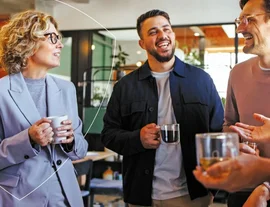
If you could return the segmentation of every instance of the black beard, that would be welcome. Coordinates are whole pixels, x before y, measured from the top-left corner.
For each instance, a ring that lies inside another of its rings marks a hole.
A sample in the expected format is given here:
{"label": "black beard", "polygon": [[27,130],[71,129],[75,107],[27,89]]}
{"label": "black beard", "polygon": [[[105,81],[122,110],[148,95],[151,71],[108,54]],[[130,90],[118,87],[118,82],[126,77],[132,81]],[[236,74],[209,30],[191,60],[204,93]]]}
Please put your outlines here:
{"label": "black beard", "polygon": [[175,52],[175,48],[173,48],[171,54],[170,54],[166,56],[162,56],[158,54],[155,50],[150,50],[149,53],[154,57],[155,57],[156,60],[163,63],[165,62],[169,62],[173,57]]}

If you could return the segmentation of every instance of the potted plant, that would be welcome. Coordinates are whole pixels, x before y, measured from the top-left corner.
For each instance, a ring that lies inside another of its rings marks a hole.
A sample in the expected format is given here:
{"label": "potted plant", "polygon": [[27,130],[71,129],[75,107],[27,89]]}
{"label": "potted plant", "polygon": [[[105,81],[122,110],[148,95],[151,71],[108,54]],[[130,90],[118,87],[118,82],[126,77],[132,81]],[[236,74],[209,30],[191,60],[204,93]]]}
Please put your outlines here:
{"label": "potted plant", "polygon": [[97,107],[102,103],[102,106],[106,106],[108,101],[108,95],[106,94],[106,90],[105,88],[101,89],[101,87],[97,86],[93,88],[95,89],[94,90],[92,100],[92,106]]}
{"label": "potted plant", "polygon": [[125,66],[127,57],[130,55],[123,51],[122,50],[121,45],[119,45],[118,48],[118,54],[110,56],[113,58],[115,58],[115,61],[114,68],[117,72],[116,79],[118,80],[124,76],[125,75],[125,71],[121,68],[124,66]]}

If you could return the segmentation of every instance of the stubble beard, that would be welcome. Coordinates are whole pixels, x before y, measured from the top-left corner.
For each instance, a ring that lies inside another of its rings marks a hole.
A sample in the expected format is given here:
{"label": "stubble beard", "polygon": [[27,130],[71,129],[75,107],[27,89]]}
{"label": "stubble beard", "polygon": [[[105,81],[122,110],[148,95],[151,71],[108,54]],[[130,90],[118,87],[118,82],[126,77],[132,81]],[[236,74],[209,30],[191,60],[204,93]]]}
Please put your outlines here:
{"label": "stubble beard", "polygon": [[157,51],[153,49],[148,51],[156,60],[162,63],[167,62],[168,62],[173,58],[175,51],[175,47],[173,47],[171,51],[172,52],[165,56],[160,55]]}
{"label": "stubble beard", "polygon": [[264,52],[264,48],[267,48],[266,44],[263,42],[262,42],[259,44],[255,44],[255,42],[250,46],[244,46],[243,48],[243,52],[246,54],[250,54],[259,55],[259,56],[263,54]]}
{"label": "stubble beard", "polygon": [[248,47],[246,46],[243,47],[243,52],[246,54],[256,54],[254,52],[257,50],[254,50],[254,45]]}

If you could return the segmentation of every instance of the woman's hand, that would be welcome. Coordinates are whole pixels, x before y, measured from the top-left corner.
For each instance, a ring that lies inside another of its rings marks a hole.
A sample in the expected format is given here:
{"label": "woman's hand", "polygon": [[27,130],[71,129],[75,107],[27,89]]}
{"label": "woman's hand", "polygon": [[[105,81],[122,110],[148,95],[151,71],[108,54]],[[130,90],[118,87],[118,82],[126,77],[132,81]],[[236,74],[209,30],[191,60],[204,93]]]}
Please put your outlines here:
{"label": "woman's hand", "polygon": [[49,144],[53,141],[53,130],[51,126],[50,125],[51,120],[50,120],[46,118],[43,118],[39,120],[30,127],[28,131],[30,139],[35,143],[40,145],[41,146],[45,146]]}
{"label": "woman's hand", "polygon": [[[74,138],[72,125],[72,121],[70,120],[61,121],[63,126],[56,128],[56,136],[59,137],[67,137],[67,139],[61,140],[61,143],[64,144],[68,144],[73,142]],[[64,131],[66,132],[63,132]]]}

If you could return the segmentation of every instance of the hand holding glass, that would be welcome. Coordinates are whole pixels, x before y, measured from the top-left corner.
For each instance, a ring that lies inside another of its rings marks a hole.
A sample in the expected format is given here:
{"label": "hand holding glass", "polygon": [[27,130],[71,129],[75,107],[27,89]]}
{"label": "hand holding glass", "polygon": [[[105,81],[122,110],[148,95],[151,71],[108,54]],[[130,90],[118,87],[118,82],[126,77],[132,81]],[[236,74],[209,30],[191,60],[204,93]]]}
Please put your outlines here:
{"label": "hand holding glass", "polygon": [[239,155],[239,141],[238,134],[236,133],[205,133],[201,134],[196,134],[196,141],[197,159],[197,163],[204,169],[202,170],[207,170],[207,168],[216,163],[219,162],[234,158]]}

